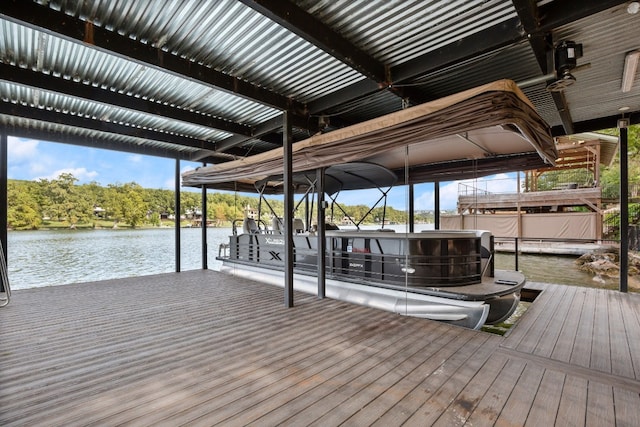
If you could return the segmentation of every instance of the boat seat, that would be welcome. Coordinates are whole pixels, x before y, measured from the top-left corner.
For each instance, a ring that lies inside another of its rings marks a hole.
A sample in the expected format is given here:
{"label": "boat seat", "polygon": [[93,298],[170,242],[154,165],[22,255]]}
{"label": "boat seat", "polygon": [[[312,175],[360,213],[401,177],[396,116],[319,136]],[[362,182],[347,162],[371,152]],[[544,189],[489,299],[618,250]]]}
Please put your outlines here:
{"label": "boat seat", "polygon": [[305,228],[302,219],[298,218],[294,218],[293,221],[293,228],[294,232],[298,233],[302,233],[306,230],[303,229]]}
{"label": "boat seat", "polygon": [[282,234],[282,233],[284,229],[284,225],[281,218],[277,217],[273,217],[272,220],[272,232],[275,234]]}
{"label": "boat seat", "polygon": [[245,218],[243,222],[243,233],[249,234],[253,234],[258,233],[259,230],[256,221],[252,218]]}

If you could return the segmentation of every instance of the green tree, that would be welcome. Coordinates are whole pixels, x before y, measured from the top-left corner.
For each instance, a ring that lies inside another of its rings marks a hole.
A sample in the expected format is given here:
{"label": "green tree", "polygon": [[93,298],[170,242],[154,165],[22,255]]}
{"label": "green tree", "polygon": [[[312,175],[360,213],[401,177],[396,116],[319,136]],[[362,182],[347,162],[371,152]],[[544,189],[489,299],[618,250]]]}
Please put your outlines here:
{"label": "green tree", "polygon": [[86,222],[91,220],[93,215],[93,206],[91,202],[85,199],[82,193],[74,183],[78,180],[71,173],[63,173],[56,179],[50,181],[44,180],[40,181],[42,192],[44,208],[45,213],[49,216],[61,220],[69,221],[70,227],[74,228],[78,222]]}
{"label": "green tree", "polygon": [[130,183],[122,185],[118,184],[108,186],[104,196],[105,206],[108,216],[114,219],[114,227],[117,227],[118,222],[123,221],[133,227],[135,227],[143,223],[148,211],[147,204],[142,197],[143,191],[142,187],[135,183]]}
{"label": "green tree", "polygon": [[36,195],[36,187],[27,182],[8,181],[8,201],[7,222],[10,227],[16,229],[38,229],[42,222],[42,217]]}

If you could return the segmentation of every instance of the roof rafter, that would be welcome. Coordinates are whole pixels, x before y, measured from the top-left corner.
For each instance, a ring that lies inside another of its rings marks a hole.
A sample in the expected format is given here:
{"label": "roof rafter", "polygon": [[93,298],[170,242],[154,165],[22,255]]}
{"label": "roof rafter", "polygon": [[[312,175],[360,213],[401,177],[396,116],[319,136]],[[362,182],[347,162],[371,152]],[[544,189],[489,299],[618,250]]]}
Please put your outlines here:
{"label": "roof rafter", "polygon": [[362,81],[373,91],[386,90],[400,98],[407,98],[412,99],[417,97],[415,90],[405,87],[394,87],[391,83],[391,76],[388,65],[381,62],[359,48],[311,14],[288,1],[250,0],[239,0],[239,1],[314,45],[335,58],[348,65],[368,78]]}
{"label": "roof rafter", "polygon": [[[625,0],[581,0],[578,8],[574,2],[553,1],[539,7],[539,15],[540,22],[538,27],[538,31],[545,33],[567,24],[574,22],[578,20],[628,2]],[[514,4],[520,1],[514,0]]]}
{"label": "roof rafter", "polygon": [[369,78],[384,85],[389,80],[385,65],[358,48],[349,41],[304,10],[287,1],[253,0],[239,0],[239,1],[311,43],[354,69]]}
{"label": "roof rafter", "polygon": [[146,129],[133,127],[111,122],[101,121],[76,115],[69,114],[22,105],[3,102],[0,105],[0,114],[19,117],[81,128],[152,140],[186,147],[190,147],[213,151],[215,150],[215,144],[214,142]]}
{"label": "roof rafter", "polygon": [[[536,4],[526,0],[513,0],[516,11],[528,36],[529,43],[540,67],[542,75],[546,75],[550,73],[554,70],[553,50],[553,42],[550,35],[541,30],[541,19],[539,10]],[[566,133],[569,134],[573,133],[573,122],[568,104],[566,98],[562,92],[553,91],[551,95]],[[547,83],[553,82],[556,79],[552,78]]]}
{"label": "roof rafter", "polygon": [[[474,57],[483,53],[491,52],[523,39],[525,35],[520,26],[519,19],[513,18],[462,39],[454,43],[413,59],[397,66],[391,67],[390,72],[393,84],[409,82],[414,79],[439,70],[448,66]],[[373,94],[380,89],[368,84],[357,83],[339,91],[316,100],[308,104],[310,114],[317,114],[329,108],[338,106],[331,100],[338,100],[342,103],[353,101]],[[419,102],[428,101],[425,99],[413,99]]]}
{"label": "roof rafter", "polygon": [[77,135],[61,133],[56,133],[49,130],[42,130],[38,129],[13,126],[9,124],[3,124],[4,128],[10,135],[21,138],[26,138],[73,145],[84,147],[88,147],[152,156],[189,161],[194,161],[190,153],[184,152],[177,153],[176,151],[159,148],[154,148],[133,144],[126,144],[121,142],[93,140],[78,138]]}
{"label": "roof rafter", "polygon": [[73,81],[55,77],[50,75],[6,64],[0,62],[0,79],[26,86],[34,87],[74,97],[103,103],[137,111],[195,124],[244,136],[252,136],[252,130],[250,126],[240,124],[214,117],[201,114],[138,98]]}
{"label": "roof rafter", "polygon": [[100,49],[141,62],[165,71],[169,71],[236,95],[282,110],[287,110],[298,116],[306,116],[306,106],[290,98],[230,75],[219,72],[211,68],[171,54],[161,49],[134,40],[130,38],[94,25],[90,22],[81,20],[36,3],[17,0],[0,1],[0,14],[25,23],[39,30],[43,29],[73,41],[92,45]]}

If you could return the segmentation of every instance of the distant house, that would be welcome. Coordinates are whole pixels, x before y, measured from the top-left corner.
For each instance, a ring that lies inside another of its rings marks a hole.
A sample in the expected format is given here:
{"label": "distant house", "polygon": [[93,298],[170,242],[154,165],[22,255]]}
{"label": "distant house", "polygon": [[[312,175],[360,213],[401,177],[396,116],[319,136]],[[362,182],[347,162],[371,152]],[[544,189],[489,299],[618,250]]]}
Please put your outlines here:
{"label": "distant house", "polygon": [[106,210],[98,206],[94,206],[93,212],[94,216],[94,217],[104,219],[106,216]]}

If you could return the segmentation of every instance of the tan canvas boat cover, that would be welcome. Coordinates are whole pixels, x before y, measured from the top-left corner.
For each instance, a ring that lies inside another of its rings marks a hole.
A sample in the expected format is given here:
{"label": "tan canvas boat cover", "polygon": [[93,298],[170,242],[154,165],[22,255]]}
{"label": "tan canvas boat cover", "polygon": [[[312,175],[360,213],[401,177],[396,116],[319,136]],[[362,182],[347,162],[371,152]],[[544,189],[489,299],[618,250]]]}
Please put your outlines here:
{"label": "tan canvas boat cover", "polygon": [[[356,161],[377,163],[392,170],[405,166],[421,165],[428,168],[429,164],[475,159],[508,157],[515,154],[536,153],[546,164],[554,164],[557,152],[547,124],[537,113],[530,102],[513,81],[502,80],[324,134],[319,134],[293,144],[293,173]],[[256,180],[283,173],[283,148],[278,148],[267,152],[229,162],[200,168],[183,174],[183,185],[231,189],[249,189]],[[514,170],[505,160],[504,171]]]}

